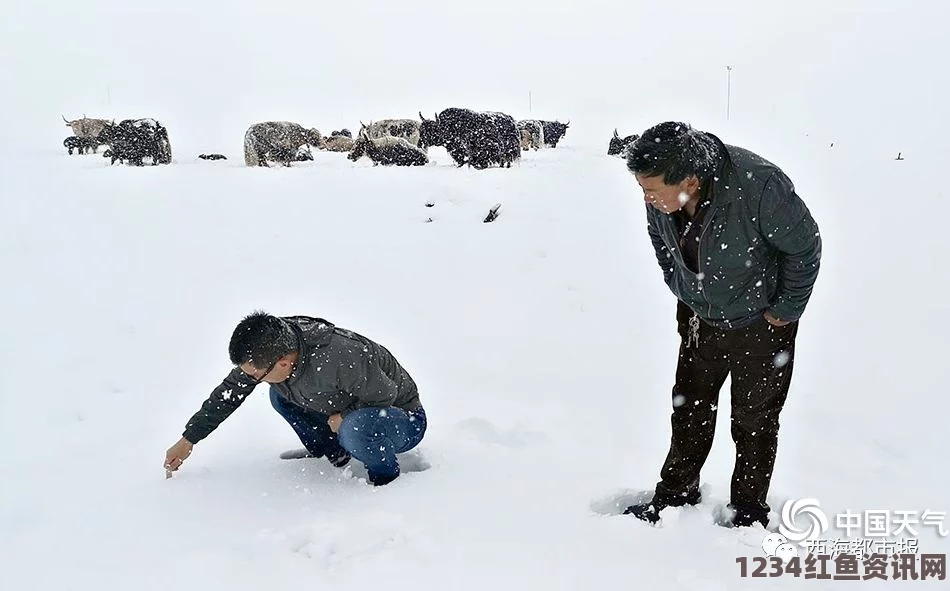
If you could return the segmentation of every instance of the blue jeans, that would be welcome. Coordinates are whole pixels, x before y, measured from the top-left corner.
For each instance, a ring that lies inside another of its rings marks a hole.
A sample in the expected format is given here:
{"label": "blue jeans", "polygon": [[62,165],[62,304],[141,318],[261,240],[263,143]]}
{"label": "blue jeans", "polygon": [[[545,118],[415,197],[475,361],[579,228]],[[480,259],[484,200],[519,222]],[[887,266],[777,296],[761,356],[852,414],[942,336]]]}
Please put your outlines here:
{"label": "blue jeans", "polygon": [[325,456],[332,461],[348,453],[366,466],[370,482],[375,485],[387,484],[399,476],[400,470],[396,454],[406,452],[417,446],[425,434],[427,421],[424,409],[408,411],[395,407],[367,407],[350,412],[343,420],[338,435],[330,431],[327,415],[299,406],[281,398],[277,390],[271,386],[270,395],[272,406],[292,427],[307,450],[316,457]]}

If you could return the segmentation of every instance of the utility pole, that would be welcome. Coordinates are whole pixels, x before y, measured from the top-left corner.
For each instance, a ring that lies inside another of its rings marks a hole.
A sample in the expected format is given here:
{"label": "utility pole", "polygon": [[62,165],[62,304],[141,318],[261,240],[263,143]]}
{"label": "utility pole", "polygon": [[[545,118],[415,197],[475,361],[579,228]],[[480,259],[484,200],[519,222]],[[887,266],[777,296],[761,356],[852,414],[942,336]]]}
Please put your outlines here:
{"label": "utility pole", "polygon": [[731,76],[732,66],[728,65],[724,67],[726,67],[727,73],[727,120],[729,120],[730,116],[731,87]]}

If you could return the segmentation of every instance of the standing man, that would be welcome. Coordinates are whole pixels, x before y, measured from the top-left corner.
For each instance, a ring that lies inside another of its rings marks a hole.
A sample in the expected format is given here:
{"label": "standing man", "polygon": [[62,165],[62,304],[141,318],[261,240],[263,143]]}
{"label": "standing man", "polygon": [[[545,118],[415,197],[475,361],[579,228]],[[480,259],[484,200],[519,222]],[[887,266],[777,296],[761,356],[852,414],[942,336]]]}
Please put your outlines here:
{"label": "standing man", "polygon": [[780,413],[789,392],[798,326],[819,271],[821,244],[818,226],[787,176],[776,165],[745,149],[724,144],[719,138],[678,122],[665,122],[648,129],[627,150],[627,165],[644,192],[648,230],[665,282],[677,298],[677,321],[681,344],[672,395],[672,440],[652,501],[628,507],[625,512],[655,525],[662,509],[700,503],[700,474],[713,442],[720,388],[731,373],[731,432],[737,451],[730,493],[732,526],[768,525],[769,506],[766,501],[776,455]]}
{"label": "standing man", "polygon": [[229,347],[230,360],[235,366],[187,423],[182,438],[166,452],[165,469],[174,472],[191,453],[194,445],[206,437],[239,406],[259,383],[270,383],[270,399],[273,407],[294,429],[310,457],[326,457],[334,466],[343,467],[353,456],[366,466],[370,483],[383,486],[398,477],[400,472],[396,454],[406,452],[419,444],[426,431],[427,421],[414,380],[385,347],[353,332],[335,326],[326,320],[304,316],[278,317],[256,311],[243,319],[234,330]]}

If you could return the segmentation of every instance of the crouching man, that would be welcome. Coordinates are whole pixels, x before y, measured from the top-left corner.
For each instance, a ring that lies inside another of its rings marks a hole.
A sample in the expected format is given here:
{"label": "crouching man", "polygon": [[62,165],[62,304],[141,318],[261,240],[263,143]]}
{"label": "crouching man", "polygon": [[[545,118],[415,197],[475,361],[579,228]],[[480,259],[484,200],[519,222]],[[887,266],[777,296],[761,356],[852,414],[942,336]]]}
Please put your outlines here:
{"label": "crouching man", "polygon": [[372,485],[385,485],[401,474],[397,455],[418,446],[425,433],[427,422],[416,385],[408,373],[385,347],[363,336],[336,326],[326,320],[304,316],[278,317],[255,311],[239,323],[233,332],[229,347],[230,360],[235,366],[187,423],[182,438],[166,452],[165,470],[176,471],[192,452],[193,446],[206,437],[237,409],[259,383],[269,383],[272,407],[293,427],[310,457],[326,457],[334,466],[343,467],[353,456],[365,465]]}

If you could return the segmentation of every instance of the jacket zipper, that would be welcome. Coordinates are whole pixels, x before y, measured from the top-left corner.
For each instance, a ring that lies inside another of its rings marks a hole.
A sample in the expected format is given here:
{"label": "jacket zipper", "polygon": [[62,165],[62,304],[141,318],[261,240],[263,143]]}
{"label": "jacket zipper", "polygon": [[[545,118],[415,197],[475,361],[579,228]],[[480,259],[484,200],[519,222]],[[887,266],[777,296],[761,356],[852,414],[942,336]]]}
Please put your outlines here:
{"label": "jacket zipper", "polygon": [[712,313],[712,305],[705,291],[704,283],[705,275],[703,268],[702,248],[703,240],[708,229],[712,223],[714,215],[718,205],[715,199],[711,199],[707,210],[704,215],[703,224],[700,233],[697,246],[697,278],[698,288],[702,295],[707,305],[707,317],[711,317]]}
{"label": "jacket zipper", "polygon": [[710,210],[706,212],[706,219],[700,234],[699,241],[697,245],[697,278],[699,289],[702,293],[703,297],[707,304],[707,317],[711,318],[712,314],[712,307],[702,282],[705,278],[705,273],[703,272],[702,245],[705,234],[712,221],[712,217],[714,213],[715,203],[710,203]]}
{"label": "jacket zipper", "polygon": [[[705,277],[701,255],[702,251],[702,242],[707,230],[712,223],[713,216],[718,206],[717,202],[713,199],[708,205],[709,209],[706,213],[700,233],[699,240],[697,247],[697,280],[698,288],[701,293],[703,298],[707,305],[707,316],[711,318],[712,312],[712,307],[711,303],[706,295],[703,280]],[[672,233],[674,246],[679,255],[679,258],[685,266],[685,260],[679,238],[679,233],[671,217],[667,216],[666,230]]]}

